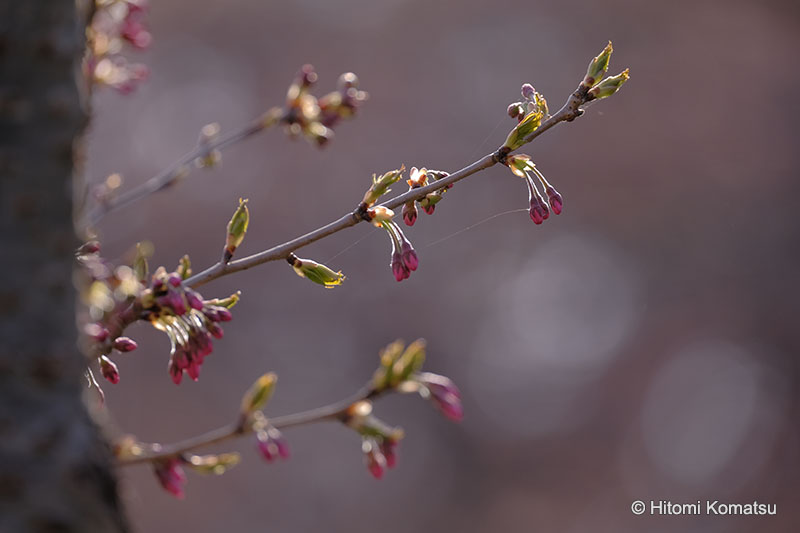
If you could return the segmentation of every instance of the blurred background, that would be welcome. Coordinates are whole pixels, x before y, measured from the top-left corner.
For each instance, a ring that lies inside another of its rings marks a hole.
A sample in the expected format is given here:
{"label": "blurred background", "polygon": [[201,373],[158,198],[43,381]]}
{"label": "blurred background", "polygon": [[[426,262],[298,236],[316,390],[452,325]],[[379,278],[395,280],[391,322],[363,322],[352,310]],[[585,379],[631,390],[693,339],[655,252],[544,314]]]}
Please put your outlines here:
{"label": "blurred background", "polygon": [[[617,95],[589,107],[583,118],[557,127],[524,149],[564,196],[565,212],[536,227],[528,217],[525,184],[499,165],[457,184],[436,210],[407,231],[419,254],[421,268],[402,284],[394,281],[389,268],[390,245],[385,234],[362,224],[302,250],[299,255],[326,262],[348,275],[344,286],[328,291],[297,277],[285,262],[268,264],[202,287],[207,298],[242,290],[244,296],[197,382],[174,386],[166,372],[168,339],[144,324],[130,330],[141,349],[118,359],[123,382],[105,388],[115,427],[146,441],[176,441],[232,421],[244,390],[266,370],[281,376],[268,414],[285,414],[347,397],[373,374],[379,349],[396,338],[428,340],[428,370],[453,377],[464,395],[465,421],[451,424],[419,397],[389,397],[375,405],[378,416],[405,429],[398,467],[377,482],[363,466],[359,437],[336,423],[286,430],[294,457],[280,464],[264,464],[249,438],[216,449],[242,451],[243,464],[217,479],[190,474],[186,501],[177,501],[160,489],[148,467],[123,469],[123,496],[137,531],[346,531],[771,532],[797,531],[800,463],[798,365],[798,236],[797,52],[800,12],[796,2],[564,0],[560,2],[365,0],[151,2],[152,49],[129,57],[150,65],[152,77],[130,96],[98,91],[89,136],[87,173],[95,183],[118,171],[132,188],[192,149],[203,124],[220,122],[223,134],[281,103],[298,67],[311,62],[319,71],[318,95],[333,89],[340,72],[355,71],[370,96],[356,120],[339,125],[335,140],[324,151],[272,130],[226,150],[220,168],[195,172],[179,186],[107,217],[101,227],[105,253],[121,259],[137,241],[151,241],[156,249],[150,265],[173,266],[187,252],[198,270],[218,260],[227,221],[241,196],[250,198],[251,228],[238,256],[256,252],[333,220],[356,205],[374,173],[411,165],[454,171],[495,149],[515,122],[505,114],[523,82],[532,82],[556,110],[581,80],[590,59],[613,40],[612,74],[630,66],[632,79]],[[778,515],[769,517],[633,516],[632,500],[708,501],[777,503]]]}

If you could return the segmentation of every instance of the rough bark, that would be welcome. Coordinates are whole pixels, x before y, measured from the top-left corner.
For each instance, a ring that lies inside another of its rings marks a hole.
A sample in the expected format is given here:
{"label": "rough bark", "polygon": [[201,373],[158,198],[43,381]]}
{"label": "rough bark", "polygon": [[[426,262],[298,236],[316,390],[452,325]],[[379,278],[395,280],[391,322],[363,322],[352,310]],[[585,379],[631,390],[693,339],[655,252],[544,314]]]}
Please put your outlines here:
{"label": "rough bark", "polygon": [[83,20],[74,0],[37,0],[0,3],[0,254],[3,276],[0,285],[0,530],[4,532],[113,532],[127,530],[121,511],[107,447],[82,402],[84,359],[76,347],[75,296],[72,280],[74,237],[72,218],[72,182],[75,144],[87,121],[75,79],[82,45]]}

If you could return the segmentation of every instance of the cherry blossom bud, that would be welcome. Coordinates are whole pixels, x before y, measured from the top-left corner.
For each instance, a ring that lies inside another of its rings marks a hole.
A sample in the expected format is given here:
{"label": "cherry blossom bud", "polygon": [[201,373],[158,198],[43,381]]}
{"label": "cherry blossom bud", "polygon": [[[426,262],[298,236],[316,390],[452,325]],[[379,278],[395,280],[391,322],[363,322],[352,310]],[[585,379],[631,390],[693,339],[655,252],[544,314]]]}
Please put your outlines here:
{"label": "cherry blossom bud", "polygon": [[286,440],[278,429],[272,426],[268,426],[267,428],[258,430],[256,434],[258,448],[264,459],[269,463],[278,458],[287,459],[290,457],[290,451]]}
{"label": "cherry blossom bud", "polygon": [[340,75],[337,81],[337,87],[341,92],[345,92],[351,88],[357,87],[359,82],[358,78],[355,74],[351,72],[347,72]]}
{"label": "cherry blossom bud", "polygon": [[187,288],[184,291],[184,295],[188,304],[191,308],[199,311],[204,308],[204,304],[202,299],[198,293],[191,289]]}
{"label": "cherry blossom bud", "polygon": [[402,216],[404,223],[408,226],[413,226],[418,216],[418,212],[415,201],[411,201],[404,204],[402,211]]}
{"label": "cherry blossom bud", "polygon": [[99,323],[89,323],[84,328],[85,333],[93,340],[99,342],[103,342],[107,340],[110,334],[108,330]]}
{"label": "cherry blossom bud", "polygon": [[406,279],[410,276],[410,272],[405,264],[399,251],[394,251],[391,256],[390,266],[395,279],[399,282]]}
{"label": "cherry blossom bud", "polygon": [[113,348],[121,352],[129,352],[135,350],[138,346],[136,342],[128,337],[119,337],[113,341]]}
{"label": "cherry blossom bud", "polygon": [[417,270],[419,263],[417,255],[412,245],[408,240],[404,240],[402,247],[400,252],[403,263],[409,271],[413,271]]}
{"label": "cherry blossom bud", "polygon": [[112,361],[104,355],[99,359],[102,376],[106,379],[113,384],[117,384],[120,380],[120,376],[117,365]]}
{"label": "cherry blossom bud", "polygon": [[181,294],[176,291],[169,291],[165,297],[168,303],[168,307],[172,309],[175,314],[181,316],[186,314],[187,310],[184,300]]}
{"label": "cherry blossom bud", "polygon": [[219,339],[223,338],[224,334],[224,330],[218,323],[214,322],[209,322],[206,324],[206,328],[208,331],[214,338]]}
{"label": "cherry blossom bud", "polygon": [[383,477],[384,471],[387,467],[387,459],[381,451],[380,446],[376,440],[371,438],[362,440],[362,450],[365,456],[365,462],[368,470],[373,477],[379,480]]}
{"label": "cherry blossom bud", "polygon": [[527,100],[533,100],[536,92],[533,86],[529,83],[524,83],[521,88],[521,93],[523,97]]}
{"label": "cherry blossom bud", "polygon": [[507,109],[508,115],[512,118],[522,118],[521,114],[525,113],[521,102],[516,102],[509,105]]}
{"label": "cherry blossom bud", "polygon": [[178,385],[182,382],[183,370],[179,365],[176,359],[171,358],[168,365],[168,372],[174,383]]}
{"label": "cherry blossom bud", "polygon": [[562,196],[556,189],[551,186],[546,188],[546,192],[550,206],[555,214],[558,215],[562,212],[563,206],[563,200]]}
{"label": "cherry blossom bud", "polygon": [[399,441],[391,438],[384,438],[379,445],[380,451],[384,456],[387,468],[392,469],[396,465],[397,459],[397,450]]}
{"label": "cherry blossom bud", "polygon": [[315,71],[313,66],[309,64],[304,64],[301,68],[297,75],[297,80],[299,84],[305,88],[309,87],[317,81],[318,77]]}
{"label": "cherry blossom bud", "polygon": [[214,308],[216,315],[216,322],[228,322],[232,320],[232,313],[227,309],[223,307],[216,307]]}
{"label": "cherry blossom bud", "polygon": [[162,487],[168,492],[180,499],[184,499],[184,486],[186,483],[186,477],[181,465],[179,458],[170,458],[168,459],[160,460],[154,463],[155,474]]}
{"label": "cherry blossom bud", "polygon": [[463,409],[460,392],[454,382],[445,376],[435,374],[426,372],[418,375],[416,379],[423,386],[420,390],[421,395],[432,402],[447,418],[456,421],[461,421],[463,418]]}

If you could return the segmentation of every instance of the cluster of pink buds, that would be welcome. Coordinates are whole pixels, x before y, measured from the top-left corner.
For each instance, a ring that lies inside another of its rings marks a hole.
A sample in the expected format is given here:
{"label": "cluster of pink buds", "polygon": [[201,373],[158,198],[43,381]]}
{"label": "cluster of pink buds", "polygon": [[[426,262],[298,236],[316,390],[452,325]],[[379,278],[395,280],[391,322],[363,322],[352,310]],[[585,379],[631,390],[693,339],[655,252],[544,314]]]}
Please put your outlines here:
{"label": "cluster of pink buds", "polygon": [[142,304],[148,313],[148,318],[154,326],[168,335],[171,343],[170,360],[168,366],[168,372],[176,384],[181,383],[184,372],[193,380],[197,381],[204,358],[212,352],[213,348],[212,338],[221,339],[224,333],[220,323],[230,321],[233,317],[229,309],[238,301],[238,296],[234,295],[224,300],[214,300],[204,301],[198,293],[183,284],[183,277],[177,272],[168,273],[161,266],[153,276],[150,288],[143,293]]}
{"label": "cluster of pink buds", "polygon": [[342,120],[352,117],[363,101],[367,99],[367,93],[358,89],[358,77],[352,73],[341,74],[338,83],[338,89],[318,99],[308,91],[316,83],[318,76],[311,65],[303,65],[288,90],[287,94],[285,122],[291,135],[302,135],[319,146],[325,145],[333,136],[333,128]]}
{"label": "cluster of pink buds", "polygon": [[137,63],[130,63],[122,54],[126,45],[139,49],[147,49],[153,39],[146,26],[147,0],[96,0],[96,10],[92,19],[86,30],[88,47],[84,65],[87,75],[94,83],[111,87],[126,94],[132,91],[137,84],[148,77],[149,71],[145,65]]}
{"label": "cluster of pink buds", "polygon": [[[431,215],[434,213],[436,205],[441,201],[446,190],[452,188],[453,184],[449,184],[444,188],[430,193],[418,200],[405,203],[402,210],[402,217],[405,224],[412,227],[418,217],[417,202],[426,214]],[[421,168],[412,167],[407,182],[410,190],[422,187],[428,185],[430,182],[439,180],[449,175],[448,172]]]}
{"label": "cluster of pink buds", "polygon": [[379,479],[383,477],[385,470],[394,468],[397,461],[397,449],[399,441],[391,437],[371,437],[365,437],[362,441],[362,450],[367,468],[370,473],[374,478]]}
{"label": "cluster of pink buds", "polygon": [[[538,169],[529,156],[520,154],[509,156],[506,160],[506,164],[514,174],[525,179],[529,194],[529,211],[531,219],[538,225],[550,217],[550,210],[557,215],[563,211],[563,196],[552,186]],[[540,193],[536,180],[541,184],[547,199]],[[531,175],[535,175],[536,181]]]}
{"label": "cluster of pink buds", "polygon": [[178,498],[184,499],[184,489],[187,479],[184,471],[182,467],[182,459],[175,457],[157,461],[153,464],[156,477],[163,488],[168,492]]}
{"label": "cluster of pink buds", "polygon": [[267,427],[259,428],[256,432],[257,447],[263,458],[269,463],[279,458],[284,460],[290,458],[290,453],[287,441],[279,430],[273,426],[267,425]]}
{"label": "cluster of pink buds", "polygon": [[392,469],[397,464],[397,450],[399,442],[405,434],[402,429],[390,426],[372,414],[372,403],[366,399],[355,403],[349,407],[343,421],[348,426],[360,434],[362,438],[362,449],[367,470],[377,479],[381,479],[386,469]]}
{"label": "cluster of pink buds", "polygon": [[530,113],[541,113],[544,117],[549,114],[548,106],[545,98],[529,83],[524,83],[521,88],[521,93],[523,97],[522,101],[511,103],[507,110],[510,117],[515,118],[520,122]]}
{"label": "cluster of pink buds", "polygon": [[389,234],[392,245],[390,267],[395,278],[399,282],[410,277],[411,272],[416,271],[419,265],[418,257],[411,243],[407,238],[397,223],[391,220],[384,220],[380,224]]}

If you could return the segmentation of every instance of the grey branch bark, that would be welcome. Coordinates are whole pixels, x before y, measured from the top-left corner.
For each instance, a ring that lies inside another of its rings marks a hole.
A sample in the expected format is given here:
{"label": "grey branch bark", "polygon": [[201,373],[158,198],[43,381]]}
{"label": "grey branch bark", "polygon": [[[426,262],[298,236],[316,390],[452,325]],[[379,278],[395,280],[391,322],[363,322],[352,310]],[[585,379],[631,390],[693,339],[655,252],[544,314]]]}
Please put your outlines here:
{"label": "grey branch bark", "polygon": [[128,531],[121,511],[108,448],[82,402],[85,360],[76,347],[75,292],[72,279],[73,251],[76,245],[72,222],[74,146],[87,121],[75,80],[83,47],[83,26],[87,12],[74,0],[38,0],[0,3],[0,247],[3,257],[3,281],[0,285],[0,532],[30,532],[90,533]]}

